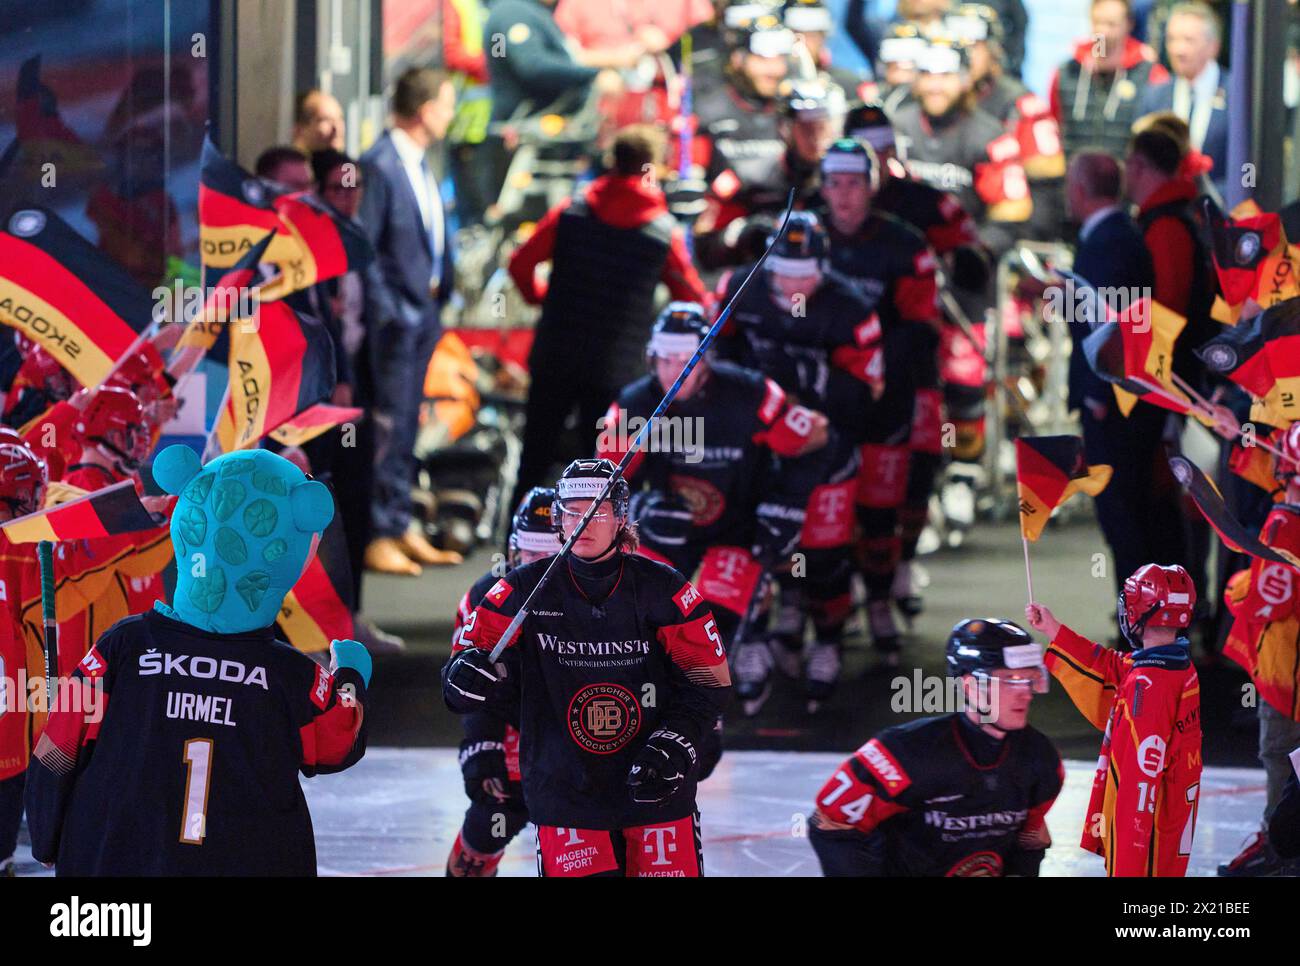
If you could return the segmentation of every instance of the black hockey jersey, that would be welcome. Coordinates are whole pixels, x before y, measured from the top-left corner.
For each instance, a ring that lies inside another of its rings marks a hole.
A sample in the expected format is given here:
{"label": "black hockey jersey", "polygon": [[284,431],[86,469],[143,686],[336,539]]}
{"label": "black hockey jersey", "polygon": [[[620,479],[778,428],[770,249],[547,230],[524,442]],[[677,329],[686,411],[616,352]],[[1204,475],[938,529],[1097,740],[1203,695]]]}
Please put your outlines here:
{"label": "black hockey jersey", "polygon": [[[769,377],[800,405],[825,413],[834,429],[848,442],[863,441],[868,430],[867,415],[883,392],[888,375],[884,363],[881,322],[874,306],[829,274],[797,313],[775,303],[766,272],[760,272],[746,288],[717,343],[719,354]],[[731,299],[750,271],[747,267],[736,270],[728,281],[724,303]]]}
{"label": "black hockey jersey", "polygon": [[899,153],[910,176],[939,190],[953,193],[975,220],[982,241],[997,257],[1009,249],[1018,236],[1030,234],[1027,224],[1033,211],[1028,183],[1022,164],[1020,146],[1015,136],[1006,133],[996,119],[981,110],[955,112],[940,123],[926,116],[917,102],[900,109],[893,119]]}
{"label": "black hockey jersey", "polygon": [[345,770],[365,753],[364,685],[359,672],[345,667],[334,675],[291,646],[275,640],[272,627],[239,635],[214,634],[153,611],[117,622],[87,654],[72,677],[86,706],[100,709],[89,716],[69,702],[54,712],[37,746],[28,780],[27,805],[34,857],[56,864],[58,875],[297,875],[316,875],[316,860],[312,824],[298,776]]}
{"label": "black hockey jersey", "polygon": [[1047,737],[1032,727],[1007,733],[1000,742],[980,729],[962,713],[922,719],[888,729],[862,746],[840,766],[818,793],[813,824],[819,829],[854,830],[864,836],[860,874],[888,876],[995,876],[1036,873],[1041,854],[1050,842],[1044,818],[1063,785],[1061,759]]}
{"label": "black hockey jersey", "polygon": [[[801,520],[808,496],[821,479],[802,471],[802,461],[788,459],[804,447],[813,424],[806,409],[790,406],[782,388],[759,373],[722,361],[712,363],[706,382],[687,400],[676,399],[665,414],[663,438],[637,451],[625,474],[634,489],[644,486],[659,492],[675,492],[690,509],[693,516],[690,540],[708,545],[725,544],[748,545],[755,514],[761,509]],[[605,430],[599,438],[619,445],[598,447],[597,455],[619,462],[625,454],[622,442],[630,443],[630,433],[614,432],[620,419],[632,430],[633,420],[649,418],[660,401],[663,391],[654,375],[647,375],[624,388],[606,416]],[[671,439],[678,427],[699,427],[699,439]]]}
{"label": "black hockey jersey", "polygon": [[[699,748],[729,692],[730,678],[724,648],[713,618],[697,589],[674,569],[637,555],[620,553],[597,563],[567,557],[539,593],[505,657],[506,675],[496,688],[517,689],[520,712],[521,758],[524,794],[532,820],[540,825],[599,830],[640,826],[687,817],[695,812],[695,772],[671,799],[659,806],[633,803],[625,785],[631,765],[647,738],[660,728],[674,731]],[[456,646],[492,649],[551,561],[545,560],[519,567],[497,582],[467,620]],[[450,709],[459,713],[465,711],[444,688]]]}

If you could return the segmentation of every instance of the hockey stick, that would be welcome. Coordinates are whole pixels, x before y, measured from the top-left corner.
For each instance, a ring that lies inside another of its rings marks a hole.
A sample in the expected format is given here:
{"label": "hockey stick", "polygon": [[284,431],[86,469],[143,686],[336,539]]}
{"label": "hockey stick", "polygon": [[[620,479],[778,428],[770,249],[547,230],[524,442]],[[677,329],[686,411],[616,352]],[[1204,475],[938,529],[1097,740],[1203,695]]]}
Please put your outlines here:
{"label": "hockey stick", "polygon": [[533,599],[546,584],[558,563],[568,555],[602,502],[606,500],[614,484],[620,479],[640,447],[644,436],[673,401],[684,383],[728,320],[734,307],[750,283],[761,269],[785,229],[794,207],[795,192],[792,188],[788,196],[786,208],[781,222],[760,259],[756,262],[708,331],[684,368],[651,415],[639,429],[630,446],[598,495],[591,503],[558,553],[551,558],[540,579],[530,592],[490,653],[490,660],[495,663],[513,639],[528,614]]}
{"label": "hockey stick", "polygon": [[46,692],[47,713],[54,711],[54,687],[59,675],[58,660],[58,629],[56,620],[55,603],[53,552],[53,542],[43,540],[38,543],[37,551],[41,581],[41,594],[45,642]]}

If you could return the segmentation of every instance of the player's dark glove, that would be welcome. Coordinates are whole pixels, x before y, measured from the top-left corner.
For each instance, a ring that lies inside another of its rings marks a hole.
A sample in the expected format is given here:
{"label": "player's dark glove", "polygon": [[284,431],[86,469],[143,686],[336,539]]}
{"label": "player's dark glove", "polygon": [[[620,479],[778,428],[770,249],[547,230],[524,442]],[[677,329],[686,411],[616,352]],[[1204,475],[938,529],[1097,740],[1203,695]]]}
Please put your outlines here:
{"label": "player's dark glove", "polygon": [[805,515],[804,510],[775,503],[760,503],[756,509],[754,542],[752,554],[766,572],[788,563],[794,551],[803,528]]}
{"label": "player's dark glove", "polygon": [[651,546],[660,548],[679,547],[685,544],[691,530],[693,519],[691,512],[683,500],[675,494],[651,491],[640,491],[632,498],[628,516],[637,523],[639,534]]}
{"label": "player's dark glove", "polygon": [[685,784],[688,773],[697,761],[697,750],[683,734],[662,728],[652,734],[634,760],[628,776],[627,783],[632,800],[639,804],[664,804]]}
{"label": "player's dark glove", "polygon": [[508,799],[507,789],[509,778],[503,743],[495,740],[469,739],[461,742],[459,758],[466,794],[472,801],[482,804],[496,805],[504,802]]}
{"label": "player's dark glove", "polygon": [[488,651],[475,647],[469,647],[460,651],[452,658],[444,676],[444,696],[451,710],[465,713],[482,709],[500,678],[498,671],[491,661]]}

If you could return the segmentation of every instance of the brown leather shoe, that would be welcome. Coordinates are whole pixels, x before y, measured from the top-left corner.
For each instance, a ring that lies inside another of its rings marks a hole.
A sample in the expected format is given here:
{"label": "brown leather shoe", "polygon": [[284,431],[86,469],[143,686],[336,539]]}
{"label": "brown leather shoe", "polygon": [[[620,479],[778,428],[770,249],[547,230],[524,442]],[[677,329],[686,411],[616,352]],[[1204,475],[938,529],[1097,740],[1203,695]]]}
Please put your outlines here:
{"label": "brown leather shoe", "polygon": [[390,537],[382,537],[372,540],[365,550],[364,563],[367,570],[383,573],[410,576],[419,576],[422,568],[404,552],[402,544],[398,539]]}
{"label": "brown leather shoe", "polygon": [[435,547],[416,529],[410,529],[399,540],[400,549],[413,561],[419,564],[425,564],[433,566],[448,565],[457,565],[463,562],[463,556],[458,552],[441,550]]}

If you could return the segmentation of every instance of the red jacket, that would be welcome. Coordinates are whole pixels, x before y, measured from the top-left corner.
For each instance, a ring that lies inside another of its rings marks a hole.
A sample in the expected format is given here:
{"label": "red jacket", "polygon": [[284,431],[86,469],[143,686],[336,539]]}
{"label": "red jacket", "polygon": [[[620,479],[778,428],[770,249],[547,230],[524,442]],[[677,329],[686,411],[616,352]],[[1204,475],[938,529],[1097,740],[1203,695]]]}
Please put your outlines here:
{"label": "red jacket", "polygon": [[[1145,231],[1144,240],[1153,259],[1155,282],[1153,299],[1182,316],[1187,315],[1194,276],[1195,242],[1186,225],[1175,217],[1158,217]],[[1139,217],[1157,207],[1170,202],[1194,200],[1199,192],[1195,184],[1185,178],[1180,177],[1172,180],[1151,194],[1140,207]]]}
{"label": "red jacket", "polygon": [[[585,199],[595,216],[607,224],[617,228],[631,228],[644,225],[667,211],[666,199],[661,189],[646,184],[642,175],[624,175],[608,174],[594,180],[585,190]],[[531,304],[540,304],[546,296],[545,285],[536,278],[536,267],[551,257],[555,241],[557,222],[571,200],[566,198],[539,221],[533,234],[511,257],[508,270],[522,296]],[[703,302],[706,290],[692,263],[681,230],[674,230],[661,278],[668,287],[674,300]]]}

